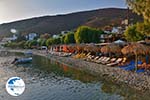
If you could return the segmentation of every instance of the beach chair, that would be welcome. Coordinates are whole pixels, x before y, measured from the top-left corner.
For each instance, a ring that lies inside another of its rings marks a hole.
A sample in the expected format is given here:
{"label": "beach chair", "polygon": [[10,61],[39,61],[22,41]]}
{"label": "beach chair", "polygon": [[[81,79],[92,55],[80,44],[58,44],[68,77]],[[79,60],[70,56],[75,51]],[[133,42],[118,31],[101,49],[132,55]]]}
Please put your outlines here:
{"label": "beach chair", "polygon": [[94,62],[99,59],[99,56],[96,56],[92,61]]}
{"label": "beach chair", "polygon": [[101,57],[97,60],[102,61],[100,60],[104,59],[104,56]]}
{"label": "beach chair", "polygon": [[117,58],[112,58],[107,62],[105,63],[106,65],[111,63],[115,62]]}
{"label": "beach chair", "polygon": [[119,66],[121,66],[125,65],[125,64],[127,60],[127,58],[125,56],[120,64],[119,62]]}
{"label": "beach chair", "polygon": [[121,61],[124,59],[122,58],[118,58],[115,62],[107,64],[109,66],[113,66],[118,64],[122,62]]}
{"label": "beach chair", "polygon": [[103,61],[100,63],[104,64],[108,63],[108,60],[109,62],[111,58],[109,57],[108,57]]}
{"label": "beach chair", "polygon": [[90,51],[87,55],[87,56],[91,54]]}
{"label": "beach chair", "polygon": [[101,62],[105,61],[108,57],[104,57],[104,58],[100,60]]}
{"label": "beach chair", "polygon": [[94,62],[99,63],[100,63],[103,58],[104,60],[104,56],[101,57]]}

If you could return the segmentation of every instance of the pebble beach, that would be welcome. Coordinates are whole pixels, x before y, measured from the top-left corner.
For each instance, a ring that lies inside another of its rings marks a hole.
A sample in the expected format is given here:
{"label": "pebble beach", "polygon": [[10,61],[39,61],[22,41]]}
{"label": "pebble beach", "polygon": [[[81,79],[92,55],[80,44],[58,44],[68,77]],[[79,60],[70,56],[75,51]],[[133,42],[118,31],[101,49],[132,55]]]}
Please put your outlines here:
{"label": "pebble beach", "polygon": [[[49,57],[49,59],[65,64],[72,66],[74,66],[79,69],[82,70],[88,71],[87,72],[105,79],[111,79],[109,80],[116,82],[114,83],[125,84],[129,86],[129,87],[134,88],[138,90],[146,91],[150,91],[150,71],[145,71],[147,72],[137,74],[137,73],[129,71],[125,71],[121,69],[116,66],[117,67],[110,67],[105,65],[99,64],[93,62],[89,62],[85,61],[82,59],[77,59],[70,57],[64,57],[56,56],[49,54],[48,54],[44,51],[34,50],[33,52],[34,54],[46,57]],[[11,50],[11,52],[24,52],[27,50]]]}
{"label": "pebble beach", "polygon": [[[48,54],[43,51],[38,51],[36,50],[32,52],[36,55],[38,55],[43,56],[55,61],[68,65],[71,67],[72,66],[80,70],[83,70],[95,76],[100,77],[107,81],[111,81],[117,84],[123,84],[135,89],[139,91],[144,91],[142,92],[149,91],[150,91],[150,76],[148,71],[146,72],[137,74],[137,73],[129,71],[125,71],[119,68],[115,67],[108,67],[108,66],[95,63],[91,62],[84,61],[83,59],[77,59],[70,57],[64,57],[56,56],[49,54]],[[0,96],[1,99],[8,100],[12,99],[13,100],[20,100],[19,98],[13,98],[6,92],[5,88],[5,84],[9,77],[18,76],[22,77],[27,85],[27,88],[30,88],[34,86],[37,87],[46,88],[41,86],[43,86],[43,82],[47,84],[49,83],[44,81],[46,80],[47,81],[47,79],[41,78],[38,77],[42,74],[34,74],[30,73],[30,69],[26,69],[22,67],[18,68],[12,64],[11,63],[14,59],[17,56],[2,57],[1,55],[0,60],[0,79],[1,77],[0,84],[0,89],[2,90]],[[9,52],[25,52],[25,50],[12,50]],[[22,96],[27,96],[30,94],[26,94],[27,92],[25,91],[25,95]],[[20,98],[26,98],[21,96],[20,96]],[[27,99],[23,99],[21,100],[26,100]],[[8,97],[5,99],[3,98]],[[36,81],[39,80],[39,82]],[[32,97],[31,94],[30,96]]]}

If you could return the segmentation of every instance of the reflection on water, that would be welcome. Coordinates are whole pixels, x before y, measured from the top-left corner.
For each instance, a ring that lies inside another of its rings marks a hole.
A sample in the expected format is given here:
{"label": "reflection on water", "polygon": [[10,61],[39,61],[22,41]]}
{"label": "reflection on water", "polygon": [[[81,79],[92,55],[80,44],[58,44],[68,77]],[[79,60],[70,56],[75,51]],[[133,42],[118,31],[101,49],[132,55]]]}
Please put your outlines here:
{"label": "reflection on water", "polygon": [[[41,98],[41,96],[44,96],[43,100],[90,100],[123,100],[121,99],[130,100],[149,100],[149,95],[148,93],[144,93],[131,89],[126,86],[112,83],[107,81],[103,81],[98,77],[96,77],[87,73],[83,71],[81,71],[73,67],[69,67],[64,64],[61,64],[57,62],[51,60],[41,56],[33,55],[33,60],[32,64],[26,64],[17,66],[17,68],[22,67],[22,66],[26,69],[30,68],[32,70],[28,73],[32,75],[39,73],[38,74],[42,73],[42,77],[49,83],[43,86],[45,87],[38,88],[40,92],[36,92],[38,91],[37,89],[33,88],[30,92],[32,91],[32,97],[29,93],[28,97],[30,97],[30,99],[36,95],[36,98]],[[21,56],[22,55],[17,53],[17,55]],[[42,95],[38,95],[41,94],[42,93]]]}

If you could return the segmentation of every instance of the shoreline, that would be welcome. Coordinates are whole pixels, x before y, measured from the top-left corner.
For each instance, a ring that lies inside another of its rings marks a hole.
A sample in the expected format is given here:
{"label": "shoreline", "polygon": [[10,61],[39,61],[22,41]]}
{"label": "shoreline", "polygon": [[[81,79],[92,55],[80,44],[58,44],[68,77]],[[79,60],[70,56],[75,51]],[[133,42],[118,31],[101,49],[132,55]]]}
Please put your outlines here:
{"label": "shoreline", "polygon": [[[65,64],[71,66],[73,66],[79,69],[87,72],[98,77],[100,77],[104,78],[105,81],[110,80],[115,83],[118,84],[125,84],[130,87],[134,89],[140,90],[141,91],[145,91],[150,90],[150,76],[143,74],[145,73],[140,73],[138,74],[134,72],[126,71],[123,70],[119,68],[115,67],[109,67],[105,65],[99,64],[92,62],[85,61],[82,59],[77,59],[70,57],[64,57],[56,56],[49,54],[47,55],[44,51],[34,50],[33,49],[33,54],[45,57],[52,60]],[[6,51],[13,52],[21,52],[23,53],[28,50],[8,50]],[[0,50],[3,51],[5,50]]]}

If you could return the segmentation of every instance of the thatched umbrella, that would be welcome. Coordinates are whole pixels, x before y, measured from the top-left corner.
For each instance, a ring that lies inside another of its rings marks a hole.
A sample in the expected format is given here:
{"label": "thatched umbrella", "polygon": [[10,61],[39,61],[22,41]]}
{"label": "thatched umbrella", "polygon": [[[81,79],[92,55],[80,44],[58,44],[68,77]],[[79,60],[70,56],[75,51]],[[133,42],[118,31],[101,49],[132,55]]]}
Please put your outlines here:
{"label": "thatched umbrella", "polygon": [[145,55],[149,53],[150,53],[150,48],[149,47],[142,44],[136,43],[131,43],[130,45],[126,46],[121,50],[123,54],[134,54],[135,56],[135,61],[136,71],[137,69],[138,55],[144,54]]}
{"label": "thatched umbrella", "polygon": [[121,53],[121,47],[115,44],[112,44],[104,46],[101,48],[101,52],[106,53]]}
{"label": "thatched umbrella", "polygon": [[94,45],[89,45],[85,47],[84,50],[90,52],[100,52],[100,48]]}
{"label": "thatched umbrella", "polygon": [[111,48],[110,47],[109,45],[105,45],[107,46],[103,46],[101,49],[101,52],[104,53],[109,53]]}
{"label": "thatched umbrella", "polygon": [[70,49],[68,50],[74,50],[75,52],[76,48],[76,44],[70,44],[66,46]]}
{"label": "thatched umbrella", "polygon": [[77,46],[76,44],[76,49],[79,53],[80,52],[84,51],[84,49],[86,46],[86,44],[78,44]]}

